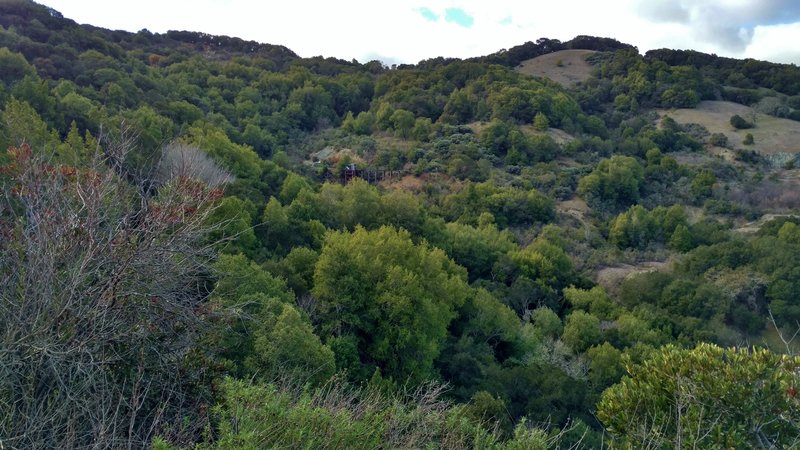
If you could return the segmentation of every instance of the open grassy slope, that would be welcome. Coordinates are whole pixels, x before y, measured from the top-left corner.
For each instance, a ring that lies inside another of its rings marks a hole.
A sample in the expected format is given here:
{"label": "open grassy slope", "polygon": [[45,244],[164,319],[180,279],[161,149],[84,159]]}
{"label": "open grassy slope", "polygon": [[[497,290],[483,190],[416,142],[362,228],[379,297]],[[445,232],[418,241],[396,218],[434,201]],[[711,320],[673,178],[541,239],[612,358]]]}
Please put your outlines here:
{"label": "open grassy slope", "polygon": [[569,86],[584,81],[589,78],[592,68],[592,66],[586,61],[586,57],[596,52],[589,50],[564,50],[540,56],[523,62],[516,69],[517,71],[529,75],[549,78],[564,86]]}
{"label": "open grassy slope", "polygon": [[[691,123],[697,123],[707,128],[710,133],[722,133],[726,135],[732,147],[751,149],[765,155],[769,155],[782,152],[794,154],[800,152],[800,122],[782,118],[778,118],[755,112],[748,106],[726,101],[703,101],[694,109],[663,109],[657,110],[661,116],[667,115],[682,124]],[[744,130],[736,130],[730,123],[730,117],[736,113],[751,122],[755,116],[755,128]],[[752,133],[754,137],[754,144],[746,146],[741,143],[747,133]]]}

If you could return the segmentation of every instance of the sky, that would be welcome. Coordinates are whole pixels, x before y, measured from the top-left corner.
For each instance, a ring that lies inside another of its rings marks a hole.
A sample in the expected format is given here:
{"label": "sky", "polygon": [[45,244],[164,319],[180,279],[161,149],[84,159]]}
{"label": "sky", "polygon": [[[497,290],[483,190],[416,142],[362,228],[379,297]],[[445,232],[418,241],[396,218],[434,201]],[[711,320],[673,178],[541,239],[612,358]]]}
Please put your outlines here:
{"label": "sky", "polygon": [[800,65],[800,0],[425,0],[288,0],[36,0],[59,11],[67,18],[101,27],[135,32],[145,28],[151,31],[186,30],[238,37],[263,43],[284,45],[303,57],[319,55],[363,62],[378,59],[387,64],[412,63],[439,56],[464,58],[485,55],[543,37],[566,41],[578,35],[609,37],[637,46],[641,53],[658,48],[690,49],[737,58],[753,58]]}

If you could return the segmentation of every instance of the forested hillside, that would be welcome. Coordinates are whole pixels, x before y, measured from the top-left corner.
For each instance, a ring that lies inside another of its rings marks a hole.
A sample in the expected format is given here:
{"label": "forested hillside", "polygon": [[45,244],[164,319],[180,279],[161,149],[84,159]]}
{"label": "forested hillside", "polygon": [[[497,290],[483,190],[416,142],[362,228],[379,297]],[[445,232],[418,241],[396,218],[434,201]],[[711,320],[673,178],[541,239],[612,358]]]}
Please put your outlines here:
{"label": "forested hillside", "polygon": [[[194,32],[132,33],[79,25],[51,9],[26,0],[6,0],[0,8],[0,448],[441,448],[790,448],[800,444],[800,362],[794,337],[800,328],[800,143],[791,138],[794,121],[800,120],[799,67],[665,49],[646,53],[612,39],[581,36],[567,42],[545,39],[469,60],[439,58],[401,66],[298,56],[287,48]],[[590,78],[569,86],[519,73],[516,66],[539,55],[578,49],[589,50]],[[722,128],[678,119],[735,103],[739,109]],[[756,145],[755,137],[783,139],[780,151]]]}

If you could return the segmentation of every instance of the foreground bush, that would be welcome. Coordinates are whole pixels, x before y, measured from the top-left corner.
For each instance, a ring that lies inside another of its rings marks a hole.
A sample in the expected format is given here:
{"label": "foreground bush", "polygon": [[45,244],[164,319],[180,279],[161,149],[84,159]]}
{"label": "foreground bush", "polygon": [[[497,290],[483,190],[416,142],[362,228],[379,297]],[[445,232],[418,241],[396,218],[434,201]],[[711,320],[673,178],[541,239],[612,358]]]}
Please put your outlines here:
{"label": "foreground bush", "polygon": [[195,417],[200,400],[190,392],[183,361],[202,325],[200,314],[206,295],[199,282],[214,252],[203,242],[214,227],[206,222],[222,192],[198,180],[174,174],[155,187],[136,180],[123,162],[131,145],[113,142],[77,166],[60,163],[43,148],[11,147],[5,155],[10,163],[0,166],[0,378],[0,448],[115,448],[145,445],[164,424],[182,418]]}
{"label": "foreground bush", "polygon": [[628,368],[629,376],[605,391],[598,406],[597,415],[617,442],[626,448],[796,448],[800,441],[800,399],[796,397],[799,379],[800,358],[774,354],[765,349],[723,348],[710,344],[701,344],[694,349],[682,349],[669,345],[648,361]]}
{"label": "foreground bush", "polygon": [[[483,449],[532,450],[550,448],[558,445],[562,432],[550,433],[538,428],[531,428],[524,419],[517,425],[511,438],[504,441],[495,430],[473,420],[466,405],[453,406],[441,398],[442,386],[430,384],[393,394],[386,394],[373,387],[355,388],[335,378],[331,382],[313,392],[285,381],[260,385],[232,379],[225,380],[222,384],[223,401],[213,409],[213,415],[217,422],[211,442],[196,447],[203,450],[222,449],[286,448],[321,449],[405,449],[420,448],[443,449]],[[166,450],[173,448],[158,438],[154,444],[155,449]]]}

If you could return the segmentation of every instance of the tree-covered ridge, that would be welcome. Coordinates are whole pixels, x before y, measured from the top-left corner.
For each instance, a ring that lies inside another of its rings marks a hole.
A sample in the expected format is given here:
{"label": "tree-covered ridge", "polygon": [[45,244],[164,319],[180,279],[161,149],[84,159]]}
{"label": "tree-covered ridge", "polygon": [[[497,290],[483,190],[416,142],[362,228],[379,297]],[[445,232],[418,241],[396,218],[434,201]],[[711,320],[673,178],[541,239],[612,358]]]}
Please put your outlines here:
{"label": "tree-covered ridge", "polygon": [[[779,354],[796,351],[790,338],[800,319],[797,199],[792,193],[793,155],[762,155],[694,124],[679,123],[658,111],[741,95],[760,113],[742,119],[758,128],[768,114],[791,117],[799,103],[775,78],[748,72],[746,81],[731,81],[742,62],[645,56],[617,41],[582,36],[566,43],[546,39],[469,61],[436,59],[400,67],[297,56],[285,48],[190,32],[126,33],[79,25],[34,2],[14,1],[0,4],[0,245],[1,329],[7,331],[0,345],[0,439],[9,447],[156,446],[162,447],[497,448],[600,447],[606,428],[621,445],[638,445],[641,435],[621,433],[621,424],[633,422],[625,402],[643,405],[640,414],[659,419],[642,430],[675,430],[675,417],[659,406],[679,399],[717,395],[703,383],[718,374],[766,383],[779,373],[772,398],[791,410],[798,373],[778,371]],[[513,71],[520,60],[566,48],[594,49],[592,78],[570,89]],[[773,430],[742,428],[727,445],[793,446],[799,430],[790,419]],[[690,380],[665,398],[635,384],[659,378],[664,360]],[[396,174],[377,183],[342,176],[350,165]],[[718,346],[769,344],[753,369],[747,356]],[[741,371],[703,362],[721,351],[748,367]],[[760,68],[793,80],[795,67],[756,63]],[[753,409],[751,424],[771,423],[775,409]],[[741,229],[766,213],[774,214],[750,235]],[[629,275],[609,282],[604,272],[632,266]],[[719,410],[714,417],[740,424],[740,416]],[[762,399],[738,390],[736,403]],[[640,271],[640,263],[660,263],[661,270]],[[706,413],[687,403],[692,415]]]}

